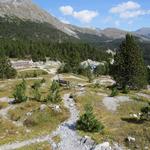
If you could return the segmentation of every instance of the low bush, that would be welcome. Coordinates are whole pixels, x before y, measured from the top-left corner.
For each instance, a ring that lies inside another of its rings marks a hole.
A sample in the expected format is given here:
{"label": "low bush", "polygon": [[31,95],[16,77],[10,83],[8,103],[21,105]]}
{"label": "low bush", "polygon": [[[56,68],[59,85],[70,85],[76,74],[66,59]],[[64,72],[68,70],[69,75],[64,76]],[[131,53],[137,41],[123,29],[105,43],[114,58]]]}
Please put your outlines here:
{"label": "low bush", "polygon": [[23,83],[21,83],[17,85],[16,86],[14,91],[13,94],[15,101],[15,103],[19,103],[27,101],[28,97],[26,95],[26,83],[24,79],[22,82]]}
{"label": "low bush", "polygon": [[49,93],[47,97],[47,101],[53,103],[58,103],[62,101],[62,99],[60,95],[58,90],[56,90],[56,91],[52,93],[52,92]]}
{"label": "low bush", "polygon": [[21,117],[21,113],[20,115],[19,111],[15,110],[11,109],[13,110],[9,110],[8,114],[9,114],[11,120],[14,121],[18,121]]}
{"label": "low bush", "polygon": [[27,118],[23,123],[25,126],[30,127],[36,126],[38,123],[36,119],[34,118]]}
{"label": "low bush", "polygon": [[42,70],[31,70],[27,71],[20,71],[18,74],[18,78],[33,78],[43,75],[47,75],[48,73],[46,71]]}
{"label": "low bush", "polygon": [[118,95],[118,91],[117,87],[113,87],[112,90],[110,97],[114,97]]}
{"label": "low bush", "polygon": [[124,94],[128,94],[130,90],[128,86],[125,86],[122,91]]}
{"label": "low bush", "polygon": [[141,119],[142,119],[150,121],[150,103],[149,101],[148,105],[142,108],[141,109],[141,114],[142,112]]}
{"label": "low bush", "polygon": [[96,119],[94,114],[93,113],[93,107],[92,109],[91,105],[86,105],[85,107],[85,111],[83,115],[82,114],[77,122],[77,128],[78,130],[82,130],[86,132],[97,132],[101,131],[104,127],[101,123],[102,122],[100,122]]}

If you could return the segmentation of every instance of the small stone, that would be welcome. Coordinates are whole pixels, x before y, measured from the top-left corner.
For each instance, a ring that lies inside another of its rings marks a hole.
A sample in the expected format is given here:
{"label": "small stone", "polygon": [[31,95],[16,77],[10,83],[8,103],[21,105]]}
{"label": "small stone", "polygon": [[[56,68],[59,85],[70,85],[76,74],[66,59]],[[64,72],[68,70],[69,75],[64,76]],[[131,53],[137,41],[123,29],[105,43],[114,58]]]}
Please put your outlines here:
{"label": "small stone", "polygon": [[133,117],[138,118],[137,114],[133,114]]}
{"label": "small stone", "polygon": [[144,149],[147,150],[150,148],[147,146],[145,146]]}
{"label": "small stone", "polygon": [[32,131],[28,129],[27,128],[26,133],[30,133]]}
{"label": "small stone", "polygon": [[104,142],[104,143],[97,145],[94,150],[104,150],[102,149],[106,150],[104,149],[108,150],[111,150],[109,142]]}
{"label": "small stone", "polygon": [[32,114],[32,112],[27,112],[26,114],[27,116],[31,116]]}
{"label": "small stone", "polygon": [[73,107],[75,105],[71,103],[70,106]]}
{"label": "small stone", "polygon": [[47,107],[47,105],[43,104],[40,106],[40,111],[44,111]]}
{"label": "small stone", "polygon": [[125,139],[129,142],[135,142],[136,141],[135,138],[134,138],[130,136],[129,136]]}

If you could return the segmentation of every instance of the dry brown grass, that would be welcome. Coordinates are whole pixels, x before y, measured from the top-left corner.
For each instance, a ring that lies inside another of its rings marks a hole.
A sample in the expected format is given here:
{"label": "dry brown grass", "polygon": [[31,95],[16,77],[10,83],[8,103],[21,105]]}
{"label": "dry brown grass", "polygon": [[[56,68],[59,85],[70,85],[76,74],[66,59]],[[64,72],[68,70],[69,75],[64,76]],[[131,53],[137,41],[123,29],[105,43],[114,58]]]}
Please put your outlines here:
{"label": "dry brown grass", "polygon": [[[102,122],[105,127],[105,129],[100,133],[86,133],[79,131],[83,135],[88,135],[90,136],[98,143],[106,141],[111,141],[109,142],[115,141],[121,144],[125,144],[124,140],[129,136],[135,137],[137,145],[142,149],[146,146],[150,147],[150,122],[142,122],[144,123],[136,122],[131,120],[127,121],[123,121],[122,118],[129,118],[129,113],[135,114],[140,112],[141,107],[142,107],[147,103],[140,101],[135,101],[133,100],[129,102],[122,103],[116,112],[112,112],[107,110],[103,104],[102,101],[103,97],[97,95],[89,92],[84,96],[79,97],[77,101],[77,105],[78,107],[81,111],[82,113],[85,104],[87,103],[91,103],[93,105],[94,111],[95,114],[97,119]],[[134,144],[129,146],[132,148],[136,145]]]}
{"label": "dry brown grass", "polygon": [[42,143],[34,144],[27,146],[17,149],[18,150],[51,150],[51,147],[49,143],[48,142],[44,142]]}

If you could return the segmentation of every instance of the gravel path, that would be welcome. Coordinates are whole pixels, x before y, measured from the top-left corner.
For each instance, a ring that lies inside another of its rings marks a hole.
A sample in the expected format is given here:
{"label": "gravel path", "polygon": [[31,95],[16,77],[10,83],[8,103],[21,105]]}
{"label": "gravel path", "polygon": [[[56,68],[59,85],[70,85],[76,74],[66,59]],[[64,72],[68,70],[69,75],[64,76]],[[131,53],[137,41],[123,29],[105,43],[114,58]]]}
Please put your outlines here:
{"label": "gravel path", "polygon": [[103,103],[106,108],[110,111],[116,111],[118,106],[121,104],[119,103],[131,101],[130,100],[128,96],[118,96],[116,97],[106,97],[103,99]]}
{"label": "gravel path", "polygon": [[74,102],[72,98],[71,100],[69,97],[69,94],[65,94],[63,100],[64,98],[64,103],[66,107],[70,110],[71,116],[68,121],[67,121],[60,125],[56,132],[54,132],[55,137],[57,135],[59,135],[61,137],[61,141],[56,148],[54,146],[53,149],[66,150],[90,150],[93,146],[94,142],[90,141],[90,144],[85,142],[83,145],[82,141],[82,137],[80,137],[77,133],[75,129],[76,121],[78,120],[78,116],[79,112],[77,110]]}
{"label": "gravel path", "polygon": [[[53,150],[107,150],[122,150],[122,148],[120,148],[117,146],[114,147],[116,148],[111,148],[108,142],[103,143],[98,145],[96,145],[94,141],[89,138],[91,137],[83,137],[79,136],[75,128],[76,122],[78,119],[79,112],[78,111],[76,108],[74,100],[70,98],[69,97],[70,94],[65,94],[63,98],[64,101],[64,105],[69,109],[70,113],[70,118],[66,121],[59,125],[60,126],[56,129],[57,130],[51,133],[53,134],[38,137],[28,140],[20,142],[12,143],[0,146],[0,150],[12,150],[33,144],[34,144],[47,141],[51,144]],[[61,140],[62,141],[58,144],[57,144],[51,139],[56,136],[60,136]],[[8,108],[1,114],[5,115],[9,108]]]}
{"label": "gravel path", "polygon": [[138,96],[145,97],[145,98],[150,99],[150,95],[142,93],[137,93]]}
{"label": "gravel path", "polygon": [[0,117],[1,117],[10,121],[15,125],[18,126],[23,126],[23,123],[18,121],[13,121],[9,118],[8,113],[9,110],[14,109],[15,109],[16,106],[11,104],[14,100],[13,98],[3,97],[4,98],[0,98],[0,102],[7,102],[9,104],[6,108],[0,109]]}
{"label": "gravel path", "polygon": [[[13,143],[0,146],[0,150],[13,150],[18,148],[36,143],[44,142],[45,141],[49,141],[51,144],[53,149],[56,150],[56,149],[63,150],[90,150],[93,145],[82,144],[81,139],[82,141],[82,137],[80,137],[77,133],[75,129],[75,125],[78,118],[78,112],[75,106],[73,99],[69,99],[69,94],[65,94],[63,98],[65,106],[69,109],[70,113],[70,118],[59,126],[57,130],[52,133],[51,135],[47,135],[40,137],[35,138],[33,139],[20,142]],[[57,135],[59,135],[61,138],[61,143],[58,144],[58,145],[52,140],[52,136],[53,137]],[[12,106],[9,106],[1,112],[1,115],[6,115],[8,110],[12,108]]]}
{"label": "gravel path", "polygon": [[[14,105],[10,105],[5,108],[1,109],[0,110],[0,117],[2,117],[9,120],[8,116],[8,112],[10,109],[14,109],[16,107]],[[2,97],[4,98],[0,98],[0,102],[3,102],[10,103],[15,99],[13,99],[6,97]]]}

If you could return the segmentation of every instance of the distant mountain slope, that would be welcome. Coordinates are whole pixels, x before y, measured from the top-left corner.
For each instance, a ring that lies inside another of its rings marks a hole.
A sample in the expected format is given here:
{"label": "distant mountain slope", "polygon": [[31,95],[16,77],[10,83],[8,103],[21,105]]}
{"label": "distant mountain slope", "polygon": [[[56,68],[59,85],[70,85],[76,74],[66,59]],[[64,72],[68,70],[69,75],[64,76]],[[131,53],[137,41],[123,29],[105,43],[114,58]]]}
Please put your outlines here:
{"label": "distant mountain slope", "polygon": [[[89,35],[102,39],[105,37],[106,41],[107,40],[113,39],[112,40],[123,38],[125,37],[126,33],[128,33],[128,31],[124,31],[119,29],[113,28],[108,28],[103,30],[97,29],[83,28],[71,25],[64,24],[55,17],[50,14],[32,2],[32,0],[0,0],[0,16],[2,16],[4,17],[5,15],[10,16],[14,16],[21,19],[25,20],[29,20],[35,22],[39,22],[43,23],[45,22],[50,24],[55,28],[73,37],[82,39],[84,34],[89,37]],[[142,40],[150,40],[149,34],[150,33],[146,31],[150,29],[144,28],[132,33],[138,37]],[[148,33],[148,37],[147,35]],[[81,38],[80,36],[81,34]]]}
{"label": "distant mountain slope", "polygon": [[4,17],[5,15],[10,16],[14,16],[21,19],[25,20],[29,20],[35,22],[41,22],[41,23],[45,22],[50,24],[61,31],[67,33],[68,35],[72,35],[76,37],[76,34],[74,32],[70,31],[70,29],[66,27],[63,23],[53,16],[33,3],[32,0],[0,0],[0,16],[2,16]]}
{"label": "distant mountain slope", "polygon": [[146,36],[144,37],[150,38],[150,27],[148,28],[149,27],[145,28],[142,28],[136,31],[135,33],[141,35]]}
{"label": "distant mountain slope", "polygon": [[0,38],[7,38],[15,40],[15,39],[34,40],[32,41],[39,40],[48,40],[51,42],[57,42],[70,41],[70,40],[74,41],[79,40],[75,38],[66,34],[63,32],[57,29],[53,26],[51,24],[38,22],[33,22],[29,20],[27,20],[25,21],[15,17],[11,17],[5,16],[5,18],[1,17],[0,18]]}
{"label": "distant mountain slope", "polygon": [[[83,28],[72,25],[66,24],[63,23],[53,16],[33,3],[32,0],[0,0],[0,38],[9,38],[14,40],[18,38],[30,40],[47,40],[51,42],[58,42],[71,41],[73,42],[80,41],[89,43],[97,47],[101,47],[103,49],[114,49],[118,47],[121,42],[124,38],[128,31],[126,31],[114,28],[109,28],[102,30],[101,29]],[[143,28],[133,32],[129,32],[130,33],[132,34],[139,40],[140,44],[144,50],[145,57],[146,63],[147,61],[150,65],[150,28]]]}

